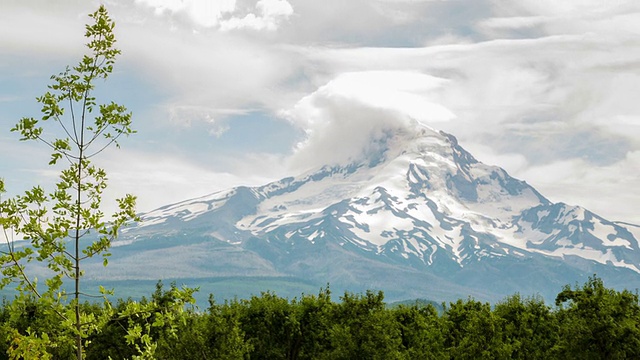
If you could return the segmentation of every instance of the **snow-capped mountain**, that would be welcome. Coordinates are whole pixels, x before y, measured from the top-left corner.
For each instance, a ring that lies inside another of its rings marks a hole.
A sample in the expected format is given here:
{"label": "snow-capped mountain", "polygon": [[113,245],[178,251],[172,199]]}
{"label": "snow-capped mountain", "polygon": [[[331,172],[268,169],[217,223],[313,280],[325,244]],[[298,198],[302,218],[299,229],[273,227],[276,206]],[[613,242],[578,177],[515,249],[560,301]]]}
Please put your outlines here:
{"label": "snow-capped mountain", "polygon": [[[372,288],[384,290],[390,298],[430,297],[444,299],[470,295],[495,300],[518,291],[552,296],[565,284],[572,284],[595,272],[614,286],[640,287],[640,251],[638,241],[639,228],[633,225],[610,222],[580,207],[551,202],[525,182],[512,178],[502,168],[482,164],[461,147],[453,136],[416,124],[413,129],[390,130],[372,139],[372,146],[348,163],[330,165],[259,187],[240,187],[167,206],[142,215],[142,222],[124,232],[114,250],[124,251],[120,257],[124,263],[149,262],[149,277],[271,276],[280,278],[293,277],[320,286],[325,284],[354,291]],[[145,250],[141,252],[126,252],[127,248]],[[170,255],[163,260],[160,254]]]}

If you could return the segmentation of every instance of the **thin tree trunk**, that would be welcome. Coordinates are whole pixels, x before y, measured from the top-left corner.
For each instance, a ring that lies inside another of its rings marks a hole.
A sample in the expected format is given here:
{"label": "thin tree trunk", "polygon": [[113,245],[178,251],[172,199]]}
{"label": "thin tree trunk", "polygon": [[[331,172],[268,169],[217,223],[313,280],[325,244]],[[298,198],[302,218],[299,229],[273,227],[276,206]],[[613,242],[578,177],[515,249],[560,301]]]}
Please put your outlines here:
{"label": "thin tree trunk", "polygon": [[77,182],[76,217],[76,224],[74,240],[75,242],[75,285],[74,290],[76,327],[76,348],[77,360],[82,360],[83,356],[82,341],[82,333],[80,311],[80,236],[81,214],[82,188],[81,190],[82,181],[82,177],[84,149],[84,127],[85,119],[86,101],[88,94],[88,90],[84,98],[83,110],[80,125],[80,138],[78,146],[79,150]]}

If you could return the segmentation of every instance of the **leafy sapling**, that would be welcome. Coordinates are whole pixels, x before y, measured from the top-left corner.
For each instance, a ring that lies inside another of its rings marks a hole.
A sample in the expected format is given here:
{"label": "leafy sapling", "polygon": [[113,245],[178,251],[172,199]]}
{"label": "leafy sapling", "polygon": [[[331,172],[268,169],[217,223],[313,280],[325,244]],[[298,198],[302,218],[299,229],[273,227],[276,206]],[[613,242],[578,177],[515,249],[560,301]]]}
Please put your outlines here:
{"label": "leafy sapling", "polygon": [[[115,61],[120,52],[115,46],[114,25],[105,7],[101,7],[89,16],[94,21],[86,26],[87,53],[77,65],[51,77],[52,83],[45,94],[36,99],[41,106],[40,118],[23,117],[11,131],[19,133],[22,141],[38,141],[51,149],[49,166],[64,166],[53,189],[49,191],[38,185],[11,199],[0,199],[0,229],[4,244],[1,249],[0,264],[3,277],[0,283],[1,288],[14,283],[19,296],[32,297],[44,304],[66,324],[68,333],[61,336],[74,338],[77,359],[82,359],[83,340],[95,326],[96,319],[81,311],[80,303],[84,296],[90,296],[81,286],[83,260],[102,255],[106,267],[111,242],[117,238],[119,229],[129,221],[136,220],[135,207],[136,197],[129,194],[117,200],[118,210],[108,219],[101,209],[104,191],[107,187],[107,176],[105,170],[93,164],[94,158],[111,146],[119,147],[121,137],[133,134],[131,113],[123,106],[113,102],[99,103],[93,93],[99,80],[105,80],[112,72]],[[30,272],[34,267],[32,261],[48,267],[47,277],[43,287]],[[24,347],[29,340],[35,345],[41,344],[43,337],[24,335],[14,341]],[[0,197],[5,191],[4,182],[0,180]],[[65,283],[72,283],[72,293],[66,291]]]}

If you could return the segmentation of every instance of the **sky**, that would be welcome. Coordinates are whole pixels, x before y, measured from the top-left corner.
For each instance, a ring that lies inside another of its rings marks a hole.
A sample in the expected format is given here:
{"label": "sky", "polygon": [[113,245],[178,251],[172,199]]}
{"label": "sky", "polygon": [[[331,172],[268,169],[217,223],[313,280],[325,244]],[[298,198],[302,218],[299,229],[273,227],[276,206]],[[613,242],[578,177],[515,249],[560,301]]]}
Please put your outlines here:
{"label": "sky", "polygon": [[634,0],[321,0],[58,0],[0,0],[0,173],[11,195],[37,184],[51,185],[56,179],[58,169],[47,167],[48,153],[41,144],[19,142],[17,134],[8,131],[21,117],[39,116],[40,108],[34,99],[45,92],[50,76],[79,61],[84,53],[84,25],[91,20],[86,16],[103,3],[116,23],[117,47],[122,51],[111,77],[97,87],[98,100],[119,102],[133,112],[134,136],[121,140],[121,149],[106,150],[95,162],[106,169],[110,180],[107,198],[136,193],[139,212],[239,185],[260,185],[332,162],[351,158],[380,127],[395,120],[375,115],[381,112],[394,113],[400,123],[409,118],[456,136],[460,144],[482,162],[503,167],[514,177],[527,181],[552,201],[582,206],[610,220],[640,224],[640,34],[640,3]]}

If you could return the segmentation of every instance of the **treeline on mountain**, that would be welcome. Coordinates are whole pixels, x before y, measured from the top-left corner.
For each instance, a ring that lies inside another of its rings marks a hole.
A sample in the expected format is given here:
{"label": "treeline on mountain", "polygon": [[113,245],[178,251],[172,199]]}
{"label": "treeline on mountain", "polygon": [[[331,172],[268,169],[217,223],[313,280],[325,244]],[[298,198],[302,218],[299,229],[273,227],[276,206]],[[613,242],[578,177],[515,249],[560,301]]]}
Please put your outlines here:
{"label": "treeline on mountain", "polygon": [[[564,286],[552,307],[538,297],[524,297],[515,294],[494,305],[469,298],[445,304],[440,311],[432,304],[423,302],[390,306],[385,304],[382,292],[367,291],[363,294],[346,293],[336,301],[332,300],[330,289],[323,289],[316,295],[306,295],[290,300],[269,292],[243,300],[236,300],[217,303],[211,297],[209,308],[205,311],[189,308],[180,299],[181,292],[173,285],[167,290],[160,283],[151,298],[140,301],[122,300],[115,303],[84,303],[84,310],[96,318],[109,313],[110,318],[86,340],[86,359],[119,359],[142,358],[171,359],[580,359],[640,359],[640,308],[637,293],[606,288],[601,280],[594,276],[581,286]],[[7,349],[26,345],[20,343],[21,333],[40,339],[53,359],[72,359],[75,355],[73,337],[67,336],[68,328],[45,304],[20,297],[10,302],[5,301],[0,312],[0,359],[9,359]],[[31,341],[27,346],[39,346]]]}

